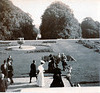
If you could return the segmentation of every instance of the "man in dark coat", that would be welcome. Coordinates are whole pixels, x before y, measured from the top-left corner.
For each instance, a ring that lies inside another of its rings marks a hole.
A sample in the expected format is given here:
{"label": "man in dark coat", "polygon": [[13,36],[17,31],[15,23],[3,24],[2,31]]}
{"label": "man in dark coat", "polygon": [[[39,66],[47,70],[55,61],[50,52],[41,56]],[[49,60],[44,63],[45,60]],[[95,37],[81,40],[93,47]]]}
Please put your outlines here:
{"label": "man in dark coat", "polygon": [[8,78],[8,67],[6,61],[7,60],[4,60],[4,64],[1,65],[1,70],[4,75],[5,78]]}
{"label": "man in dark coat", "polygon": [[31,82],[32,77],[36,77],[37,79],[36,71],[36,67],[35,62],[37,61],[33,60],[33,62],[30,66],[30,74],[29,72],[30,80],[30,84]]}
{"label": "man in dark coat", "polygon": [[13,60],[10,54],[9,57],[7,59],[7,63],[10,62],[11,62],[12,65]]}

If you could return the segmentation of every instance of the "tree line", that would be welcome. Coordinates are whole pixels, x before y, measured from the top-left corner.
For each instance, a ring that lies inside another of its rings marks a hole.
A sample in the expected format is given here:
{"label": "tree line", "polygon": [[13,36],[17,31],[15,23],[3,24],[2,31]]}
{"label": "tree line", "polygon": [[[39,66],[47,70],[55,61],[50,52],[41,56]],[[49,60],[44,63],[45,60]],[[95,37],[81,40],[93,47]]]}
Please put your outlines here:
{"label": "tree line", "polygon": [[[98,38],[99,36],[100,23],[98,21],[94,21],[92,18],[88,17],[84,18],[84,19],[81,24],[78,21],[74,16],[72,9],[67,5],[61,2],[57,1],[55,2],[54,2],[50,5],[47,8],[44,12],[44,13],[41,18],[42,21],[40,27],[40,32],[42,36],[42,39],[55,39],[59,38],[68,39],[81,38],[79,37],[86,38]],[[38,30],[33,23],[34,22],[32,18],[31,19],[30,14],[24,12],[20,9],[12,4],[12,2],[8,0],[0,0],[0,39],[2,40],[6,40],[17,39],[19,37],[24,37],[26,39],[35,39],[37,35],[38,31]]]}

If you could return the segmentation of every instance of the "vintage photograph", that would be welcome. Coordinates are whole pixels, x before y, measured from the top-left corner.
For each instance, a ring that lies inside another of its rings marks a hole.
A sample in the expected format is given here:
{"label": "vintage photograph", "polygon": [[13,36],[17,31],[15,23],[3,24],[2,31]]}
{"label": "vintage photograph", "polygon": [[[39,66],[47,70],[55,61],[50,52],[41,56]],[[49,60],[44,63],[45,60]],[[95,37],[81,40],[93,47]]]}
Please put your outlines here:
{"label": "vintage photograph", "polygon": [[100,34],[100,0],[0,0],[0,92],[22,92],[45,93],[68,93],[99,93],[100,91]]}

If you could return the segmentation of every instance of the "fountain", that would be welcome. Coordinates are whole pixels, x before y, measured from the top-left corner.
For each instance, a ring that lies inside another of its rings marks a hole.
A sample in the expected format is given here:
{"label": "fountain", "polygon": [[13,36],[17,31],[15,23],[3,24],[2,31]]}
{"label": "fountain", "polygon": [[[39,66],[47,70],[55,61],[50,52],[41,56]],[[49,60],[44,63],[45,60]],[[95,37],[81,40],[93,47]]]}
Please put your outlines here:
{"label": "fountain", "polygon": [[37,48],[34,46],[23,45],[25,42],[24,38],[18,38],[17,43],[18,44],[20,45],[18,46],[19,45],[15,46],[11,46],[6,48],[6,50],[35,50]]}
{"label": "fountain", "polygon": [[19,49],[22,49],[22,46],[21,45],[25,43],[24,38],[18,38],[17,44],[18,42],[19,45]]}

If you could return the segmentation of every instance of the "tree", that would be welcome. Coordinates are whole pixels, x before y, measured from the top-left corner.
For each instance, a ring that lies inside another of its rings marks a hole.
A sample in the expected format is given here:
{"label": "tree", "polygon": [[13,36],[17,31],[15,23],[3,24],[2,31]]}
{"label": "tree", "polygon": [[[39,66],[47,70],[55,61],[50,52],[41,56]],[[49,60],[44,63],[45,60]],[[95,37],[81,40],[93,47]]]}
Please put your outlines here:
{"label": "tree", "polygon": [[81,29],[79,24],[77,20],[76,18],[75,20],[72,10],[69,8],[70,7],[61,2],[53,2],[45,11],[42,17],[42,23],[40,27],[41,35],[42,33],[42,38],[47,39],[47,38],[51,39],[62,38],[77,38],[81,37]]}
{"label": "tree", "polygon": [[95,21],[91,18],[90,17],[86,17],[86,19],[85,17],[82,23],[81,22],[82,33],[82,37],[85,38],[98,38],[99,37],[100,23],[96,21]]}
{"label": "tree", "polygon": [[36,31],[34,31],[35,26],[32,24],[33,22],[32,18],[28,15],[30,14],[24,12],[20,9],[12,4],[12,2],[8,0],[0,0],[0,30],[1,36],[0,34],[0,39],[17,39],[19,37],[24,37],[26,39],[35,39],[37,35],[35,34],[37,34]]}

